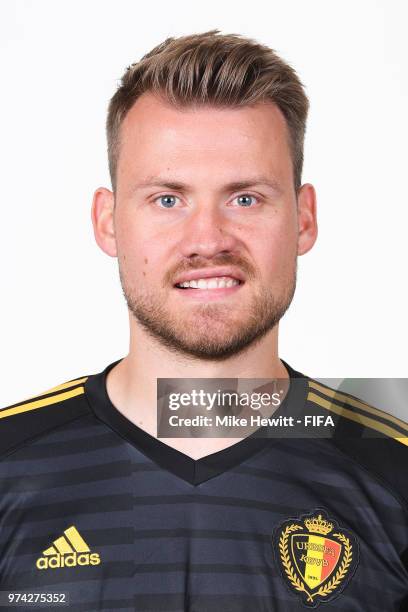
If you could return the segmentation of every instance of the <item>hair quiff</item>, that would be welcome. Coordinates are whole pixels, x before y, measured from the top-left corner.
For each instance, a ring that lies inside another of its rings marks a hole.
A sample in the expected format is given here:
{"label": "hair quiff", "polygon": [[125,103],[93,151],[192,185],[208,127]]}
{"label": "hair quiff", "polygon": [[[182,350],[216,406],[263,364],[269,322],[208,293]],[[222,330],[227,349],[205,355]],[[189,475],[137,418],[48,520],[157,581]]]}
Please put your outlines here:
{"label": "hair quiff", "polygon": [[270,101],[278,106],[287,121],[293,165],[295,189],[300,188],[303,163],[303,147],[309,103],[302,84],[294,69],[281,59],[274,50],[251,39],[235,34],[223,35],[217,29],[198,34],[168,38],[145,55],[137,62],[128,67],[121,80],[119,87],[109,103],[106,127],[107,133],[109,168],[113,190],[116,191],[116,179],[120,142],[120,127],[127,113],[139,97],[147,91],[161,95],[166,101],[180,108],[196,105],[206,105],[218,107],[237,107]]}

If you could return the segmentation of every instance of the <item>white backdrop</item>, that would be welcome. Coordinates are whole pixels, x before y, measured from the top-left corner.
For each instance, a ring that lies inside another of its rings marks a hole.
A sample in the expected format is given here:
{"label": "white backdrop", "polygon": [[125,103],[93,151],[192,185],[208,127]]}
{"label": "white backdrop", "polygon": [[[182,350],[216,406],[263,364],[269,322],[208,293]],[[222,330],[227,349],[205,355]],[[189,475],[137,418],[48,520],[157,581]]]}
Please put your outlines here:
{"label": "white backdrop", "polygon": [[293,304],[281,324],[280,355],[295,368],[315,377],[408,377],[408,366],[405,356],[407,341],[406,235],[408,223],[406,184],[408,83],[408,47],[405,33],[406,3],[395,1],[250,0],[192,2],[188,0],[143,2],[119,0],[2,0],[0,7],[1,86],[1,260],[2,264],[1,337],[1,406],[9,405],[70,379],[102,370],[107,364],[125,355],[128,349],[128,318],[115,260],[102,253],[94,242],[90,214],[93,190],[100,185],[109,186],[104,127],[107,105],[125,68],[165,38],[217,28],[226,33],[243,33],[271,46],[298,71],[311,103],[305,153],[303,181],[315,184],[318,200],[319,240],[311,252],[299,259],[298,288]]}

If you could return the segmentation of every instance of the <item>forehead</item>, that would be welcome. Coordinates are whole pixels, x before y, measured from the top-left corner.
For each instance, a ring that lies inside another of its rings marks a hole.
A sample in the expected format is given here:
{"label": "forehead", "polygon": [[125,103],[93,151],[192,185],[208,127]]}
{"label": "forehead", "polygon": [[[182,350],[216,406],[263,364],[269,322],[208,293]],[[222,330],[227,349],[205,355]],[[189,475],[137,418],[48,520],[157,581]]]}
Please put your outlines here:
{"label": "forehead", "polygon": [[275,174],[288,172],[291,168],[291,161],[287,123],[280,109],[270,101],[237,108],[220,108],[212,106],[191,106],[180,108],[147,91],[139,98],[128,112],[121,125],[118,173],[137,172],[153,174],[165,170],[172,171],[176,168],[196,168],[197,171],[206,164],[213,166],[217,165],[217,172],[233,167],[236,172],[237,168],[250,172],[255,169],[266,172],[273,170]]}

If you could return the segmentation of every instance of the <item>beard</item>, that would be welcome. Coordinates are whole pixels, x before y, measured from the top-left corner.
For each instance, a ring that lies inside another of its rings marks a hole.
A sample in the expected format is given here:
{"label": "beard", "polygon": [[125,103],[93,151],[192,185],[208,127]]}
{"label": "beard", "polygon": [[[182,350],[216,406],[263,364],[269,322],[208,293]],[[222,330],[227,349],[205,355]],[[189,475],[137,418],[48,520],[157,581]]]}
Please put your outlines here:
{"label": "beard", "polygon": [[239,304],[234,309],[225,303],[190,303],[188,312],[184,315],[167,307],[165,296],[143,290],[134,291],[127,282],[119,261],[119,274],[123,292],[129,311],[149,335],[172,352],[200,360],[213,361],[225,360],[242,352],[259,342],[265,335],[277,325],[291,304],[296,287],[297,259],[295,258],[285,285],[278,296],[266,287],[262,287],[255,291],[248,305]]}

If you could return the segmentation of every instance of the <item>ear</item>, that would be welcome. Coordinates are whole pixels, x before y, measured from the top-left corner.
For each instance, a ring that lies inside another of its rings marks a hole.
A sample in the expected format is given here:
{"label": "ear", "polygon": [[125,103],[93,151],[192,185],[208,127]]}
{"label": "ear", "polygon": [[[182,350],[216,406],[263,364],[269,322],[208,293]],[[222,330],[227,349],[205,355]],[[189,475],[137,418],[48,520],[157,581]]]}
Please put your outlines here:
{"label": "ear", "polygon": [[317,226],[316,205],[316,194],[313,185],[306,183],[299,188],[298,195],[298,251],[298,255],[302,255],[308,252],[313,246],[317,238],[318,230]]}
{"label": "ear", "polygon": [[91,215],[95,239],[99,247],[108,255],[115,258],[117,254],[114,221],[114,194],[108,189],[101,187],[95,191],[93,199]]}

